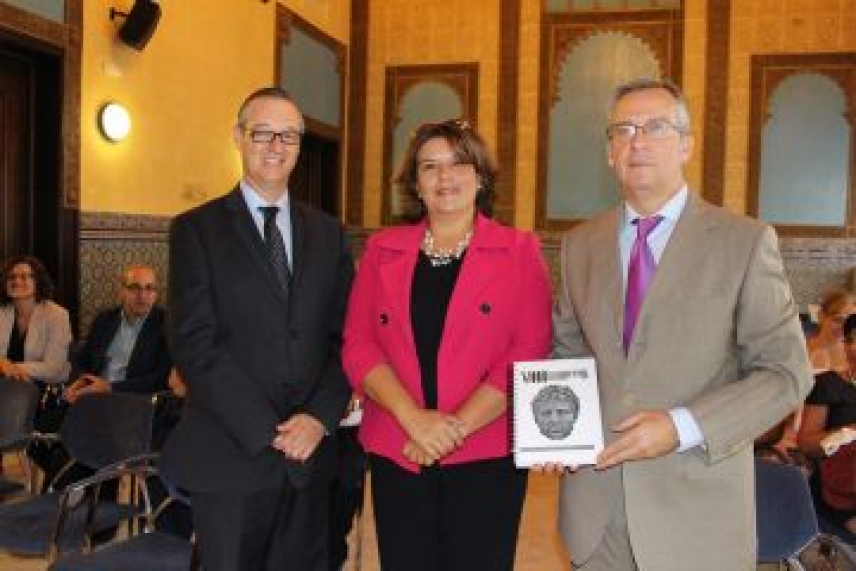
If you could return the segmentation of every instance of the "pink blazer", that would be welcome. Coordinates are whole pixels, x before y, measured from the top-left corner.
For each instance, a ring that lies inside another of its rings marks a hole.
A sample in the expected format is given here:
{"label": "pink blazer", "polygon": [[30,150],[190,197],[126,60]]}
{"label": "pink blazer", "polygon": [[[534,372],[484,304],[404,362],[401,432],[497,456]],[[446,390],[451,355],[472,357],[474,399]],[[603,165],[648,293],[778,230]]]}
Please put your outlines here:
{"label": "pink blazer", "polygon": [[[502,391],[508,391],[511,365],[514,361],[546,358],[551,348],[551,293],[549,276],[540,251],[540,243],[535,235],[503,226],[479,215],[449,306],[438,356],[438,409],[453,413],[481,383],[488,383]],[[370,238],[360,264],[351,294],[344,334],[343,361],[349,379],[358,393],[367,374],[379,364],[388,364],[417,402],[423,402],[420,373],[410,317],[410,295],[412,278],[425,227],[424,223],[385,229]],[[401,454],[408,437],[394,418],[367,398],[359,436],[367,450],[390,459],[409,470],[417,471],[418,467]],[[462,447],[441,461],[446,464],[506,456],[510,452],[509,421],[505,414],[468,438]]]}

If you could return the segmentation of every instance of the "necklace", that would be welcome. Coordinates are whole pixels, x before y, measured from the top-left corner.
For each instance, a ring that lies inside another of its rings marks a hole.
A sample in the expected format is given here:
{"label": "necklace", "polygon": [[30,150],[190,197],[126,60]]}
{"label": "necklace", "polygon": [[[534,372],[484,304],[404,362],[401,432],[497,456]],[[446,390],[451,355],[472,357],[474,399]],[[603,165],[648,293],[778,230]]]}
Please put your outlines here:
{"label": "necklace", "polygon": [[422,242],[421,247],[422,252],[427,256],[432,266],[436,267],[448,265],[454,260],[460,259],[470,242],[472,235],[472,230],[468,231],[464,237],[458,242],[454,248],[440,248],[435,245],[433,234],[430,229],[426,229],[425,235]]}

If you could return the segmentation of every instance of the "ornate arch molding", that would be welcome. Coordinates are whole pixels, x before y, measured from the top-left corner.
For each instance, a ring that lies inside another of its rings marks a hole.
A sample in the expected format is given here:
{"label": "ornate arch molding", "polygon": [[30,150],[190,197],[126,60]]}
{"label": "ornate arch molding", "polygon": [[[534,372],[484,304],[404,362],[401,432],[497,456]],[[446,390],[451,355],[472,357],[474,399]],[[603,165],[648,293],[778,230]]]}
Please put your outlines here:
{"label": "ornate arch molding", "polygon": [[619,33],[638,39],[654,54],[662,69],[669,69],[669,64],[675,51],[671,30],[645,23],[632,21],[627,23],[611,24],[607,26],[597,25],[576,27],[562,26],[557,29],[550,67],[552,74],[550,81],[550,92],[551,102],[556,102],[558,97],[557,88],[565,63],[572,52],[593,37],[606,33]]}
{"label": "ornate arch molding", "polygon": [[556,13],[546,13],[542,15],[541,41],[541,56],[546,65],[541,65],[538,139],[539,185],[540,192],[537,204],[537,227],[543,230],[564,230],[574,225],[576,220],[550,218],[550,214],[547,210],[548,166],[550,131],[550,112],[559,97],[559,89],[563,68],[570,54],[583,43],[593,37],[608,32],[625,34],[641,41],[654,56],[666,74],[680,82],[683,66],[683,8],[673,9],[658,9]]}
{"label": "ornate arch molding", "polygon": [[386,78],[384,133],[384,155],[382,188],[383,196],[382,203],[383,211],[382,224],[387,225],[397,222],[393,208],[391,196],[395,189],[391,184],[393,173],[393,138],[396,128],[402,120],[401,108],[402,103],[409,91],[415,87],[428,83],[440,83],[446,86],[456,94],[461,104],[463,118],[476,127],[478,104],[478,63],[460,63],[458,64],[444,64],[393,66],[387,67]]}
{"label": "ornate arch molding", "polygon": [[844,116],[851,128],[848,178],[847,221],[843,227],[776,224],[777,229],[784,235],[809,236],[828,236],[851,237],[856,235],[856,147],[856,137],[853,130],[856,121],[856,52],[758,55],[752,57],[751,111],[747,155],[747,203],[750,216],[758,216],[760,208],[760,189],[761,149],[763,130],[770,117],[769,108],[771,97],[783,81],[796,74],[812,73],[824,76],[839,86],[846,99],[846,112]]}

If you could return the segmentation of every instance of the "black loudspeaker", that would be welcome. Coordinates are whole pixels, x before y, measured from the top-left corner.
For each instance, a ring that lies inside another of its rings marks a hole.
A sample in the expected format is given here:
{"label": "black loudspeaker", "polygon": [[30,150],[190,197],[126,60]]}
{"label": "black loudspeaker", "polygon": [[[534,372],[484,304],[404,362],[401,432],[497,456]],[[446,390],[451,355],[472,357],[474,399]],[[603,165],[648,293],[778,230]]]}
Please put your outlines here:
{"label": "black loudspeaker", "polygon": [[118,31],[118,35],[122,42],[140,51],[144,49],[155,31],[161,15],[161,8],[157,3],[151,0],[136,0],[129,14],[123,14],[111,9],[111,20],[114,15],[124,15],[125,19]]}

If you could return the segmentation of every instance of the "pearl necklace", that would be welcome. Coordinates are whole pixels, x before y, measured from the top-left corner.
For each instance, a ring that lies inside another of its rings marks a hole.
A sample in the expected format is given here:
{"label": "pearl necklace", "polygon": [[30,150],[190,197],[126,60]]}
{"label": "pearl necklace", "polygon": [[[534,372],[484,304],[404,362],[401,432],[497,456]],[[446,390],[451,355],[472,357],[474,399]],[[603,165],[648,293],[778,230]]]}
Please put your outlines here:
{"label": "pearl necklace", "polygon": [[426,229],[425,235],[422,242],[421,247],[422,252],[427,256],[432,266],[436,267],[448,265],[454,260],[459,260],[469,245],[472,235],[472,230],[468,231],[464,237],[458,242],[454,248],[440,248],[435,246],[434,238],[430,229]]}

